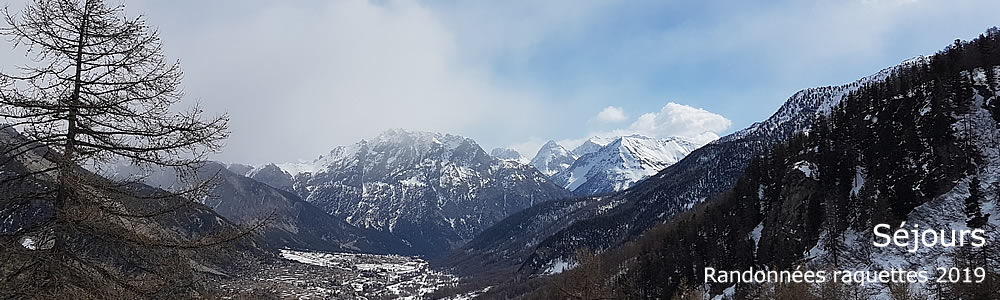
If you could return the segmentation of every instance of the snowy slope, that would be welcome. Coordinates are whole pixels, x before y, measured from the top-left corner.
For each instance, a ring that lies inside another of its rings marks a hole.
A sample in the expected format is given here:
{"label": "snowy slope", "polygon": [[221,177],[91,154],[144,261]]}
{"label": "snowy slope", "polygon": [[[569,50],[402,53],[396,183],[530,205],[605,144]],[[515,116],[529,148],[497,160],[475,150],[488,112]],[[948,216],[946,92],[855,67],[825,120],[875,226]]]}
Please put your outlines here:
{"label": "snowy slope", "polygon": [[570,167],[578,157],[568,150],[554,141],[550,140],[541,147],[530,163],[533,166],[538,170],[547,176],[551,176]]}
{"label": "snowy slope", "polygon": [[[637,182],[654,175],[664,168],[675,163],[697,148],[696,144],[677,138],[658,139],[639,135],[633,135],[616,138],[604,146],[585,154],[577,160],[568,168],[552,176],[553,182],[581,195],[596,195],[621,191],[630,187]],[[599,145],[592,139],[587,141],[592,145]],[[578,147],[575,151],[582,149]]]}
{"label": "snowy slope", "polygon": [[[956,117],[952,127],[956,140],[969,143],[971,151],[962,154],[975,158],[979,165],[967,168],[950,189],[916,207],[908,213],[905,220],[907,224],[919,224],[920,229],[929,228],[961,231],[969,229],[966,200],[970,197],[971,190],[976,189],[983,195],[979,205],[988,222],[981,228],[986,229],[986,240],[991,241],[998,239],[997,231],[1000,227],[1000,212],[997,200],[1000,193],[1000,150],[996,146],[1000,138],[1000,119],[987,109],[987,104],[1000,101],[1000,91],[996,90],[997,83],[987,81],[984,68],[970,71],[963,71],[963,75],[969,75],[975,88],[968,108],[959,108],[952,114]],[[924,247],[915,252],[909,252],[907,248],[899,247],[874,248],[870,247],[847,247],[844,256],[853,258],[844,260],[843,264],[859,270],[874,270],[896,268],[934,272],[934,267],[950,267],[960,264],[962,253],[959,247]],[[860,194],[861,199],[871,199],[872,195],[886,189],[875,179],[866,182],[864,168],[858,167],[858,179],[853,184],[852,193]],[[833,248],[821,238],[808,252],[807,260],[814,266],[833,260],[828,249]],[[865,243],[873,239],[870,232],[857,232],[850,229],[840,233],[826,227],[820,236],[833,234],[841,240],[864,239]],[[890,299],[888,286],[880,284],[870,288],[876,291],[877,298]],[[912,288],[929,290],[934,288],[933,283],[915,284]],[[912,168],[928,173],[927,163],[922,162],[922,167],[914,164]],[[973,178],[980,179],[979,185],[975,187]],[[993,72],[1000,72],[1000,67],[993,67]],[[853,259],[856,257],[872,257],[869,259]],[[920,186],[914,186],[914,190],[919,190]],[[919,175],[929,177],[929,173]]]}

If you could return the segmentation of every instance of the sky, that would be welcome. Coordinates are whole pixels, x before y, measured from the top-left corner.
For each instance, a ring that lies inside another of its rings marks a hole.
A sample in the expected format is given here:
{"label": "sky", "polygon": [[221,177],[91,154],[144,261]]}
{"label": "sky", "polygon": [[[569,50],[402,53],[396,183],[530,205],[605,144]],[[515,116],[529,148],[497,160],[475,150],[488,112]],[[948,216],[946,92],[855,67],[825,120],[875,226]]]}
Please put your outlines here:
{"label": "sky", "polygon": [[[314,159],[339,145],[350,144],[392,128],[450,133],[471,137],[486,149],[509,146],[529,157],[547,140],[555,140],[571,148],[590,136],[641,134],[658,137],[679,136],[703,143],[767,118],[793,93],[804,88],[847,83],[917,55],[933,54],[956,39],[971,39],[996,24],[1000,1],[858,0],[836,1],[606,1],[596,0],[498,1],[306,0],[284,1],[244,0],[126,0],[128,15],[142,14],[160,32],[166,57],[179,60],[185,72],[183,107],[199,103],[208,113],[229,114],[232,134],[218,160],[256,164]],[[25,61],[23,48],[0,52],[0,70]],[[24,1],[6,1],[15,12]]]}

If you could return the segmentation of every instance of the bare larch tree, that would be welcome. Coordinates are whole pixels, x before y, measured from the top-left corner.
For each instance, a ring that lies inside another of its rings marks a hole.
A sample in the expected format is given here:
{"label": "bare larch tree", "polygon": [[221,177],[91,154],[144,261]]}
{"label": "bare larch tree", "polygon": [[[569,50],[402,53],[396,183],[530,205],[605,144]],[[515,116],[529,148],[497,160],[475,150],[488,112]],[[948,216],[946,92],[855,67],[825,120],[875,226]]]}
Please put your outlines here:
{"label": "bare larch tree", "polygon": [[19,245],[17,258],[9,250],[0,270],[1,290],[14,281],[42,280],[28,287],[35,291],[53,289],[52,296],[77,292],[92,295],[106,283],[128,292],[177,283],[161,268],[166,262],[155,262],[148,254],[138,255],[126,262],[129,279],[116,274],[108,262],[85,258],[96,255],[109,255],[110,250],[92,248],[114,242],[127,244],[134,249],[143,248],[174,249],[210,245],[227,239],[221,237],[195,243],[166,238],[170,234],[152,232],[146,219],[172,213],[203,196],[207,185],[192,180],[187,188],[170,192],[156,190],[139,193],[135,187],[141,176],[109,179],[102,175],[122,163],[148,171],[163,168],[176,169],[180,178],[194,178],[194,171],[209,154],[220,150],[228,133],[226,116],[207,117],[197,106],[189,110],[172,109],[183,97],[180,85],[183,75],[177,62],[166,63],[157,32],[146,24],[143,17],[126,18],[124,4],[110,4],[100,0],[33,0],[19,14],[3,9],[7,25],[0,30],[18,49],[24,49],[32,62],[0,75],[0,131],[5,138],[0,154],[4,166],[15,162],[24,167],[18,176],[0,176],[2,213],[7,214],[32,208],[42,214],[0,233],[6,251],[10,240]]}

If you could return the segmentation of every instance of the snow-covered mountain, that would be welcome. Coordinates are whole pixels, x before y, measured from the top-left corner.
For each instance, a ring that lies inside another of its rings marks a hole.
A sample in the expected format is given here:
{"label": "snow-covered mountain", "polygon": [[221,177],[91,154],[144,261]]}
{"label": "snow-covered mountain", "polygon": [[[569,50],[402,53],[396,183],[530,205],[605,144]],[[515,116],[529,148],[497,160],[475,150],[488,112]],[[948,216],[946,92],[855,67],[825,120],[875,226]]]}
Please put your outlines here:
{"label": "snow-covered mountain", "polygon": [[553,140],[550,140],[542,146],[530,162],[531,165],[547,176],[551,176],[570,167],[576,160],[579,157]]}
{"label": "snow-covered mountain", "polygon": [[522,155],[517,151],[513,149],[507,148],[495,148],[490,152],[491,156],[501,160],[517,162],[525,165],[530,164],[530,160]]}
{"label": "snow-covered mountain", "polygon": [[591,137],[580,145],[573,149],[572,153],[578,157],[581,157],[587,154],[598,151],[598,150],[616,140],[616,138]]}
{"label": "snow-covered mountain", "polygon": [[549,181],[546,176],[530,166],[498,159],[489,155],[472,139],[455,135],[392,129],[371,140],[363,140],[352,145],[338,147],[310,163],[278,164],[284,171],[294,175],[293,190],[305,200],[356,226],[389,232],[407,241],[420,254],[439,255],[464,243],[497,221],[534,204],[569,196],[569,192]]}
{"label": "snow-covered mountain", "polygon": [[695,144],[678,138],[657,139],[640,135],[631,135],[614,139],[606,145],[590,151],[601,140],[597,138],[590,139],[578,148],[573,153],[585,153],[568,168],[551,176],[553,182],[570,190],[580,195],[594,195],[611,193],[621,191],[630,187],[636,183],[657,173],[664,168],[677,162],[699,146]]}

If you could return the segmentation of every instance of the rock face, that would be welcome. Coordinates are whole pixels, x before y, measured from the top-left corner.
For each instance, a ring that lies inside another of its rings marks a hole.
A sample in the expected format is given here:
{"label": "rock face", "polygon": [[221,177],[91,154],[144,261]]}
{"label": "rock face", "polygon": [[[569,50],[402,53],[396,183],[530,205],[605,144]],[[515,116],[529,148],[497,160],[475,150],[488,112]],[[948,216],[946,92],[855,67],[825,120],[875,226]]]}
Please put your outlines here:
{"label": "rock face", "polygon": [[570,167],[552,176],[553,182],[570,190],[579,195],[588,196],[607,194],[622,191],[679,161],[699,146],[678,138],[657,139],[638,135],[633,135],[616,138],[606,145],[591,151],[596,144],[592,138],[576,149],[573,153],[585,153],[570,166]]}
{"label": "rock face", "polygon": [[[211,196],[203,202],[221,215],[238,224],[251,225],[266,218],[270,218],[261,232],[265,242],[268,246],[275,249],[282,248],[305,249],[324,251],[355,252],[387,254],[414,254],[410,247],[397,237],[375,230],[358,228],[338,218],[329,215],[319,208],[302,200],[294,193],[230,172],[222,165],[213,163],[200,168],[199,175],[204,179],[216,177],[215,187]],[[282,170],[270,165],[257,170],[274,174],[284,174]]]}
{"label": "rock face", "polygon": [[412,132],[394,128],[369,141],[364,140],[349,146],[338,147],[306,166],[297,163],[295,170],[316,170],[295,174],[294,191],[304,199],[327,212],[356,226],[391,233],[407,242],[418,253],[431,256],[440,255],[463,244],[496,222],[534,204],[567,197],[569,192],[554,184],[531,166],[500,160],[489,155],[471,139],[459,136],[425,132]]}
{"label": "rock face", "polygon": [[539,171],[547,176],[551,176],[570,167],[578,157],[568,150],[554,141],[550,140],[541,147],[530,163],[533,166]]}

